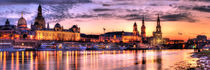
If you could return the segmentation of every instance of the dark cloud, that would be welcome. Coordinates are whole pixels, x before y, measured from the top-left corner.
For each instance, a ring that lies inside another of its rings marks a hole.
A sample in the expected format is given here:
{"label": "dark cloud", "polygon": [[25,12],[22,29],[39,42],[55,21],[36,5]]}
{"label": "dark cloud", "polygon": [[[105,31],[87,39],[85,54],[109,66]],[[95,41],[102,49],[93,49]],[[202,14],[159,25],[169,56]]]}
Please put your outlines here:
{"label": "dark cloud", "polygon": [[154,20],[152,16],[148,15],[144,14],[146,15],[136,14],[126,14],[128,15],[120,16],[116,16],[119,18],[127,20],[136,21],[141,21],[144,15],[145,22],[146,21],[157,21],[155,20]]}
{"label": "dark cloud", "polygon": [[195,22],[198,20],[193,19],[190,13],[180,13],[176,14],[167,14],[160,17],[164,20],[162,21],[186,21],[191,22]]}
{"label": "dark cloud", "polygon": [[76,17],[73,18],[88,18],[101,17],[105,18],[114,16],[112,14],[102,13],[103,14],[98,14],[92,15],[94,14],[90,15],[85,14],[81,15],[77,15]]}
{"label": "dark cloud", "polygon": [[15,4],[22,3],[20,4],[25,3],[38,3],[41,4],[39,3],[44,4],[60,4],[58,3],[63,4],[77,3],[84,3],[91,2],[91,0],[0,0],[0,3],[3,4],[7,3],[8,4]]}
{"label": "dark cloud", "polygon": [[49,21],[54,22],[58,22],[63,20],[67,18],[72,18],[72,14],[67,12],[69,11],[68,10],[72,8],[73,5],[69,4],[60,4],[58,5],[49,5],[49,8],[48,9],[44,8],[44,12],[49,13],[47,12],[51,12],[52,13],[48,14],[45,15]]}
{"label": "dark cloud", "polygon": [[112,14],[102,13],[104,14],[97,14],[98,17],[112,17],[114,15]]}
{"label": "dark cloud", "polygon": [[96,17],[98,16],[84,14],[82,15],[78,15],[75,17],[73,18],[91,18]]}
{"label": "dark cloud", "polygon": [[210,12],[210,6],[197,6],[192,9],[195,10],[203,12]]}
{"label": "dark cloud", "polygon": [[93,9],[93,11],[98,12],[110,11],[114,11],[114,9],[102,8],[95,8],[97,9]]}
{"label": "dark cloud", "polygon": [[128,19],[126,20],[138,20],[142,19],[143,16],[138,14],[130,14],[123,17]]}

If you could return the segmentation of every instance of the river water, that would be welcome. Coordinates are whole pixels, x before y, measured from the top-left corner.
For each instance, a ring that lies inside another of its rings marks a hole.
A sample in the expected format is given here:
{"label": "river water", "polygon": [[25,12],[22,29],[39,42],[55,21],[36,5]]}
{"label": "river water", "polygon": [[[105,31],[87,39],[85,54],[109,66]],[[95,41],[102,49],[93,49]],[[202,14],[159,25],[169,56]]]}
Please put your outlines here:
{"label": "river water", "polygon": [[195,50],[141,50],[137,51],[133,50],[130,50],[126,51],[30,51],[10,52],[0,52],[0,70],[165,70],[184,69],[187,67],[196,67],[197,65],[196,60],[199,60],[196,58],[192,58],[191,56],[193,51]]}

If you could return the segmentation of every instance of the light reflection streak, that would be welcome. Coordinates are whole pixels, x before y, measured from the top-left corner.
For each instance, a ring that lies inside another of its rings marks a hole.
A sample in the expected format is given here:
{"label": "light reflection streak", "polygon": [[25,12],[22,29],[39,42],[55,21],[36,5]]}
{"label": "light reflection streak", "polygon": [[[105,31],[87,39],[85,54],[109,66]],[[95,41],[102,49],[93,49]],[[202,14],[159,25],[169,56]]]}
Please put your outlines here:
{"label": "light reflection streak", "polygon": [[59,53],[58,51],[56,56],[57,64],[57,70],[59,70]]}
{"label": "light reflection streak", "polygon": [[47,70],[49,70],[49,54],[47,50],[47,62],[46,66]]}
{"label": "light reflection streak", "polygon": [[17,50],[16,55],[16,70],[19,70],[19,52]]}
{"label": "light reflection streak", "polygon": [[11,56],[11,70],[14,70],[14,53],[12,53]]}
{"label": "light reflection streak", "polygon": [[33,70],[33,52],[31,50],[30,55],[30,70]]}
{"label": "light reflection streak", "polygon": [[3,70],[6,70],[6,52],[4,52],[4,57],[3,66]]}
{"label": "light reflection streak", "polygon": [[77,55],[78,55],[76,50],[75,55],[75,69],[78,70],[78,66]]}
{"label": "light reflection streak", "polygon": [[0,62],[2,66],[2,56],[3,56],[1,51],[0,54]]}
{"label": "light reflection streak", "polygon": [[30,52],[26,51],[26,56],[28,60],[29,53]]}
{"label": "light reflection streak", "polygon": [[66,54],[66,70],[69,70],[69,51],[67,51]]}
{"label": "light reflection streak", "polygon": [[36,56],[35,59],[35,70],[38,70],[38,56]]}
{"label": "light reflection streak", "polygon": [[22,69],[24,69],[24,51],[22,51]]}

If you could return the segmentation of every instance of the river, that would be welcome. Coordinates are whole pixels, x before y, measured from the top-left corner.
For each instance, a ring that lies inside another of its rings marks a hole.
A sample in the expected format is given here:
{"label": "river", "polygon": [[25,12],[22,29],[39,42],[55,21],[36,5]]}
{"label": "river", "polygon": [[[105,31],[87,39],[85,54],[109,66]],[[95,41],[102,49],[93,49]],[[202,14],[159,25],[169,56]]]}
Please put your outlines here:
{"label": "river", "polygon": [[196,60],[199,60],[196,58],[192,58],[191,56],[194,51],[195,50],[137,50],[139,51],[131,50],[128,50],[124,51],[30,51],[10,52],[0,52],[0,70],[166,70],[183,69],[186,67],[196,67],[197,65]]}

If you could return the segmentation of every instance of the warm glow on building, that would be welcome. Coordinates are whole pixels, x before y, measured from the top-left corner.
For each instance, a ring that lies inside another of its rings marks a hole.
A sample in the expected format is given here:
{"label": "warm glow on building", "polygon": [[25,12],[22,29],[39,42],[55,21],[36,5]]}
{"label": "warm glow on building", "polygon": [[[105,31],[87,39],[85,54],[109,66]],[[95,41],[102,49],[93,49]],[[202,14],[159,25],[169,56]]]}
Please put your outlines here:
{"label": "warm glow on building", "polygon": [[65,41],[79,41],[80,39],[80,33],[77,33],[65,31],[57,31],[43,30],[37,30],[36,32],[35,39],[40,40],[50,40]]}

